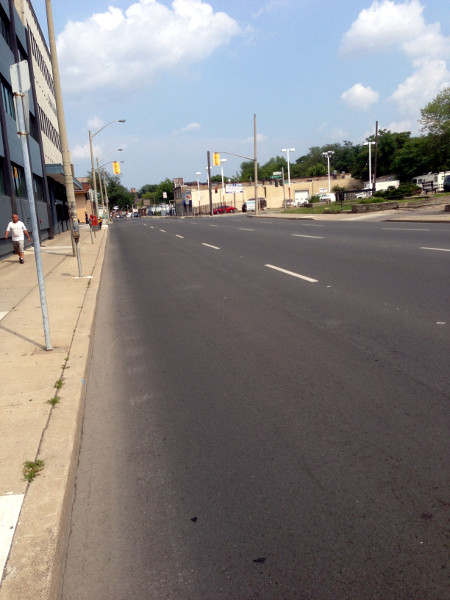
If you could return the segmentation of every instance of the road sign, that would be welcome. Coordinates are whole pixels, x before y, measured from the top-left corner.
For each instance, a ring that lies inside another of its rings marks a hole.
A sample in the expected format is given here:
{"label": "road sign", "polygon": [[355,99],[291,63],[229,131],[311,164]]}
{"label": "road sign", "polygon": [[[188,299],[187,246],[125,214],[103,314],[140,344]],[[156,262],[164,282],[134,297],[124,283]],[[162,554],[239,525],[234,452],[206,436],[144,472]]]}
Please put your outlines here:
{"label": "road sign", "polygon": [[237,184],[226,184],[225,188],[225,192],[228,193],[243,193],[243,184],[239,183]]}
{"label": "road sign", "polygon": [[29,90],[31,86],[29,74],[28,64],[29,63],[25,60],[18,63],[16,63],[10,66],[11,85],[14,93],[23,93]]}
{"label": "road sign", "polygon": [[276,171],[274,172],[273,173],[271,177],[270,175],[270,179],[281,179],[282,177],[282,172],[280,171]]}

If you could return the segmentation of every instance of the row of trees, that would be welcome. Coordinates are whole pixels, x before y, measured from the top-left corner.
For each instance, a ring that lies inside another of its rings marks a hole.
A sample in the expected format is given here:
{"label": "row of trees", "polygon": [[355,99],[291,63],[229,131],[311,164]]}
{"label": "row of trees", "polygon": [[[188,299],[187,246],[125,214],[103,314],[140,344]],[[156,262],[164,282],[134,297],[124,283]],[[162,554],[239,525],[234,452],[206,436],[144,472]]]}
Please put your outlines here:
{"label": "row of trees", "polygon": [[[447,87],[421,111],[422,136],[412,137],[409,131],[397,133],[381,128],[378,133],[377,156],[377,176],[394,175],[402,182],[410,181],[415,176],[429,172],[437,172],[450,170],[450,87]],[[351,173],[355,179],[368,180],[369,172],[369,147],[363,144],[353,144],[350,140],[340,143],[311,147],[306,155],[299,157],[290,167],[291,177],[308,178],[327,174],[327,160],[321,153],[330,150],[334,152],[331,161],[331,171]],[[258,168],[258,174],[261,179],[269,179],[273,172],[283,169],[287,173],[287,160],[282,156],[277,156]],[[241,172],[235,176],[239,181],[245,181],[253,177],[254,166],[252,160],[241,164]],[[366,141],[375,142],[375,136],[370,136]],[[374,159],[374,148],[372,148],[372,162]]]}
{"label": "row of trees", "polygon": [[[408,182],[415,176],[429,172],[437,172],[450,170],[450,86],[440,92],[421,112],[422,136],[411,137],[411,132],[394,133],[386,129],[380,129],[378,133],[377,156],[377,176],[394,175],[402,182]],[[327,174],[327,162],[322,153],[329,150],[334,152],[331,161],[331,171],[351,173],[354,178],[364,181],[368,180],[369,152],[368,146],[363,144],[353,144],[350,140],[339,143],[311,147],[308,153],[300,157],[290,165],[291,178],[308,178]],[[118,176],[107,174],[107,186],[110,205],[117,205],[122,208],[131,207],[135,197],[121,184]],[[152,204],[162,202],[165,191],[169,200],[173,199],[173,185],[171,179],[166,179],[158,184],[146,184],[137,192],[140,198],[149,199]],[[284,156],[276,156],[262,165],[258,165],[258,179],[267,181],[275,171],[287,170],[287,162]],[[251,181],[254,176],[254,164],[252,160],[241,163],[240,172],[226,179],[235,182]],[[211,178],[213,183],[220,182],[222,177],[216,175]],[[375,136],[370,136],[367,141],[375,142]],[[376,150],[372,147],[372,161]]]}

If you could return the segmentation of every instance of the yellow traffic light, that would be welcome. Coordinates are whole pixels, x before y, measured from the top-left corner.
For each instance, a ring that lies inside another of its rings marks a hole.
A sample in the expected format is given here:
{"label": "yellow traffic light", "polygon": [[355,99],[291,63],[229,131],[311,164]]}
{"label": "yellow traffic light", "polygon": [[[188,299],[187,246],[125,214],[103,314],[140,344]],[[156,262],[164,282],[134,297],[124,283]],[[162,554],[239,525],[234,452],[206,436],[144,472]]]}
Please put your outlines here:
{"label": "yellow traffic light", "polygon": [[113,173],[116,174],[120,174],[120,163],[118,161],[114,161],[113,164]]}
{"label": "yellow traffic light", "polygon": [[220,153],[213,153],[213,165],[216,166],[220,166]]}

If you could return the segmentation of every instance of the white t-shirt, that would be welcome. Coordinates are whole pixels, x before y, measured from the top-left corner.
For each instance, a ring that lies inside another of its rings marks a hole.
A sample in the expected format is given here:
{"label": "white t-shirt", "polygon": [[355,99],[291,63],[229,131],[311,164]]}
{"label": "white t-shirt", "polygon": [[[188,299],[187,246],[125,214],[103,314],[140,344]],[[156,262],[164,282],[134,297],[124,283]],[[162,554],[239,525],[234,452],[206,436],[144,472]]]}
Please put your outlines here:
{"label": "white t-shirt", "polygon": [[19,220],[15,223],[12,221],[8,224],[7,231],[11,233],[11,237],[13,241],[19,241],[24,240],[24,231],[26,231],[26,227],[23,222]]}

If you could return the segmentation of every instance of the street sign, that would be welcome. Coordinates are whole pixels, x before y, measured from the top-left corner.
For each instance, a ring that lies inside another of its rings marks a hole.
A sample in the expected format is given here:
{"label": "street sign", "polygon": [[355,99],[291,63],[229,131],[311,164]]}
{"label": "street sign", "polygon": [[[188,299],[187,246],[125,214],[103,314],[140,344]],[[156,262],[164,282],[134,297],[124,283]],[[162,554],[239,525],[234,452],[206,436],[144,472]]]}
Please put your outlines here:
{"label": "street sign", "polygon": [[225,188],[225,192],[228,193],[243,193],[243,184],[241,183],[237,183],[239,184],[226,184]]}
{"label": "street sign", "polygon": [[276,171],[274,172],[273,173],[271,177],[270,175],[270,179],[281,179],[282,177],[282,172],[280,171]]}
{"label": "street sign", "polygon": [[14,93],[23,93],[28,91],[31,86],[29,74],[28,64],[29,63],[25,60],[18,63],[16,63],[10,66],[11,85]]}

